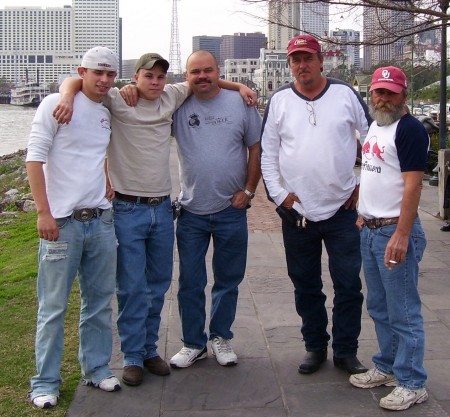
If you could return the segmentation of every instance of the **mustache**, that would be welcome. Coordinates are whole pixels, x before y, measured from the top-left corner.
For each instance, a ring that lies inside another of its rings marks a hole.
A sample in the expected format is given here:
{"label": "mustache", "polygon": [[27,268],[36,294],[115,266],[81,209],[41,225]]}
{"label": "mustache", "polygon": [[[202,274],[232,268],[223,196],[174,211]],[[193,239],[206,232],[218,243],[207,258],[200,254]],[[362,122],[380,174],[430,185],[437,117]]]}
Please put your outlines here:
{"label": "mustache", "polygon": [[396,108],[391,103],[385,102],[380,102],[374,105],[373,106],[375,110],[380,110],[387,109],[388,111],[392,111]]}
{"label": "mustache", "polygon": [[206,82],[209,83],[210,83],[212,82],[208,79],[199,79],[193,84],[198,84]]}

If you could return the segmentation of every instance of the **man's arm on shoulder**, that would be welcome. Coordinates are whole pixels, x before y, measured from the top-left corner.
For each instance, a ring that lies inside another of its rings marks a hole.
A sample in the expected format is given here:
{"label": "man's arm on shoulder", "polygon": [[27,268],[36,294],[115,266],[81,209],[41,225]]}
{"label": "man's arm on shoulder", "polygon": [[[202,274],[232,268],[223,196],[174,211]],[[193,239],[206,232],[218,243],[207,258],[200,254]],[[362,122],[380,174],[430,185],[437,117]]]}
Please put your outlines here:
{"label": "man's arm on shoulder", "polygon": [[241,96],[248,106],[255,106],[257,101],[257,96],[256,92],[251,89],[243,84],[239,83],[232,82],[227,80],[220,79],[218,83],[219,87],[230,90],[239,91]]}
{"label": "man's arm on shoulder", "polygon": [[420,171],[409,171],[402,173],[404,184],[404,189],[401,207],[399,220],[395,231],[388,243],[385,252],[385,264],[390,270],[396,265],[388,261],[394,261],[398,263],[405,261],[411,229],[417,215],[421,193],[424,172]]}
{"label": "man's arm on shoulder", "polygon": [[64,80],[59,89],[61,96],[53,112],[53,116],[59,124],[68,124],[71,120],[73,113],[73,104],[75,95],[81,90],[83,81],[81,78],[69,77]]}
{"label": "man's arm on shoulder", "polygon": [[51,241],[56,241],[59,237],[59,229],[57,224],[51,213],[50,206],[47,198],[45,178],[43,170],[43,162],[33,161],[28,161],[26,164],[28,178],[31,190],[35,203],[38,215],[37,226],[39,237]]}

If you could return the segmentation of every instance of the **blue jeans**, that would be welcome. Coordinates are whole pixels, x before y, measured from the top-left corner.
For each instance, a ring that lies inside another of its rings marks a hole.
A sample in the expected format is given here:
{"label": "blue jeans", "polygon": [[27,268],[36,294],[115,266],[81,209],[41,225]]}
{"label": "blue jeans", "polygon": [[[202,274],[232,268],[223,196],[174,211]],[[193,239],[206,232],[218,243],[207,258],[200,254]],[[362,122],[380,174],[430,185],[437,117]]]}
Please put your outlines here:
{"label": "blue jeans", "polygon": [[157,342],[165,294],[170,286],[173,268],[174,227],[170,197],[156,206],[150,206],[146,204],[138,204],[117,199],[113,200],[115,226],[118,243],[117,282],[118,312],[118,328],[121,341],[121,349],[124,355],[124,366],[135,365],[142,367],[145,359],[157,356]]}
{"label": "blue jeans", "polygon": [[208,215],[196,215],[183,209],[177,221],[177,242],[180,264],[179,290],[178,294],[179,310],[182,326],[183,342],[186,347],[201,349],[206,345],[208,338],[205,332],[205,288],[207,284],[207,276],[205,258],[212,237],[214,252],[212,262],[214,281],[211,293],[212,301],[210,316],[209,339],[219,336],[226,339],[232,339],[233,334],[230,330],[235,318],[238,296],[238,286],[243,280],[246,266],[248,235],[246,210],[230,206],[220,212]]}
{"label": "blue jeans", "polygon": [[31,399],[43,394],[59,395],[59,387],[61,383],[60,369],[64,334],[64,321],[69,295],[75,278],[78,274],[81,298],[81,305],[79,329],[80,342],[79,349],[79,360],[83,377],[88,382],[97,383],[112,375],[108,365],[112,354],[111,301],[115,288],[116,258],[116,241],[111,210],[107,210],[102,213],[100,218],[94,218],[86,222],[79,222],[72,217],[56,219],[59,227],[59,240],[54,242],[41,239],[39,249],[39,266],[37,284],[38,304],[37,328],[35,346],[37,373],[31,380]]}
{"label": "blue jeans", "polygon": [[424,341],[423,318],[421,314],[421,302],[418,290],[418,264],[422,258],[426,245],[426,239],[418,217],[413,225],[409,239],[408,248],[405,261],[397,265],[391,271],[384,266],[384,255],[387,244],[396,229],[396,225],[390,225],[375,229],[363,228],[361,232],[361,248],[365,277],[367,285],[367,309],[374,322],[380,350],[373,358],[374,365],[382,371],[395,374],[399,385],[411,389],[424,387],[427,375],[423,367],[424,351]]}
{"label": "blue jeans", "polygon": [[325,305],[326,297],[322,290],[323,286],[321,266],[322,242],[324,242],[329,257],[329,269],[334,289],[333,315],[332,320],[332,333],[333,337],[332,346],[335,357],[342,358],[356,356],[359,336],[361,328],[361,316],[363,299],[361,281],[359,276],[361,263],[359,232],[355,223],[357,215],[355,210],[340,208],[335,215],[326,220],[316,222],[308,221],[305,229],[299,229],[283,220],[282,228],[288,272],[295,289],[295,303],[297,312],[302,319],[302,325],[301,330],[307,351],[318,351],[326,349],[330,337],[327,331],[328,318]]}

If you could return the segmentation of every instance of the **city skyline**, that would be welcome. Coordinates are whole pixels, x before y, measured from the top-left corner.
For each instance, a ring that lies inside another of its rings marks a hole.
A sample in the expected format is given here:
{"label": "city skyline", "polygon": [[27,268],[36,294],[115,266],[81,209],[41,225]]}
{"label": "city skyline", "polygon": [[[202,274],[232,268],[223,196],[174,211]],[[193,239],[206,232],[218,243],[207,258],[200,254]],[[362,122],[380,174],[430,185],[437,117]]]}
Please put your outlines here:
{"label": "city skyline", "polygon": [[[213,36],[232,35],[237,32],[243,32],[247,33],[260,32],[267,34],[267,24],[261,22],[257,19],[249,16],[248,13],[265,17],[267,12],[260,7],[244,5],[240,0],[223,0],[219,2],[213,2],[209,0],[179,0],[178,5],[179,32],[181,51],[182,66],[192,50],[192,37],[206,35]],[[169,56],[171,25],[172,0],[161,0],[157,8],[152,2],[137,0],[119,2],[119,15],[122,19],[123,32],[122,37],[122,59],[135,59],[147,52],[158,52],[168,60]],[[6,7],[61,7],[72,4],[72,0],[0,0],[0,9]]]}

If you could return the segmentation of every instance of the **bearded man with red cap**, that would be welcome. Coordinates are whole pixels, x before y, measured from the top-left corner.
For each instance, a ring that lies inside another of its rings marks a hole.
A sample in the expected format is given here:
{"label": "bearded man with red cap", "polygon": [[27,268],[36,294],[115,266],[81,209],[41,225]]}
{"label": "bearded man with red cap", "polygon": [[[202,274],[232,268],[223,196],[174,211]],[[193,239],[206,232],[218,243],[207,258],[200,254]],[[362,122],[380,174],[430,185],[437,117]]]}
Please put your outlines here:
{"label": "bearded man with red cap", "polygon": [[424,352],[424,334],[420,295],[418,291],[419,263],[425,250],[426,240],[417,212],[421,193],[423,176],[426,169],[429,137],[422,123],[406,111],[407,81],[405,74],[398,68],[390,66],[376,69],[371,81],[369,111],[374,120],[365,139],[362,150],[361,178],[358,209],[359,215],[358,222],[361,232],[361,250],[365,277],[367,285],[367,309],[374,322],[380,351],[373,356],[374,367],[365,373],[350,376],[350,383],[356,387],[369,388],[383,385],[396,387],[390,394],[380,400],[380,407],[392,410],[403,410],[427,400],[428,396],[425,386],[427,375],[423,366]]}

